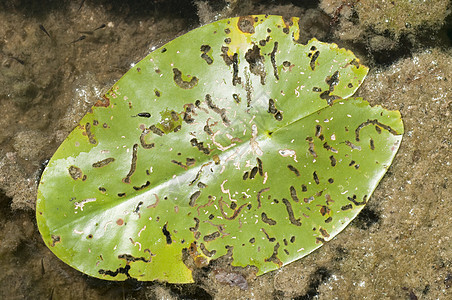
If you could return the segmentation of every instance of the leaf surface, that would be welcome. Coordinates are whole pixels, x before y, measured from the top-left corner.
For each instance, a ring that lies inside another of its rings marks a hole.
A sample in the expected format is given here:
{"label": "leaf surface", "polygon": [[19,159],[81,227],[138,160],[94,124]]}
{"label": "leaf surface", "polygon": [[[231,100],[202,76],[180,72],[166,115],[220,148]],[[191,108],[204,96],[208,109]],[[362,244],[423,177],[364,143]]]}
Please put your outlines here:
{"label": "leaf surface", "polygon": [[193,282],[192,270],[231,251],[234,266],[255,265],[261,275],[307,255],[340,232],[363,208],[397,152],[403,133],[403,126],[399,112],[373,107],[360,98],[350,98],[369,72],[351,52],[313,39],[304,45],[297,42],[299,32],[298,19],[259,15],[223,20],[201,27],[175,39],[149,55],[127,72],[91,110],[57,150],[43,174],[38,192],[37,217],[39,229],[47,245],[60,259],[88,275],[109,280],[124,280],[130,277],[140,280],[159,280],[178,283]]}

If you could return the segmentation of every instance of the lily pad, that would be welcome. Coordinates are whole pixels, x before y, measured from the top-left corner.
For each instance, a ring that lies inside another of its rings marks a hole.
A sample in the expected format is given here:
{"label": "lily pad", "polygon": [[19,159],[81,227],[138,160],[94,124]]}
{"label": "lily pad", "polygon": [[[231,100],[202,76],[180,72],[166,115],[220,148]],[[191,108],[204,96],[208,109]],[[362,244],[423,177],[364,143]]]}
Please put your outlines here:
{"label": "lily pad", "polygon": [[310,253],[341,231],[362,209],[391,163],[402,139],[403,126],[399,112],[371,106],[361,98],[350,98],[363,81],[368,71],[350,51],[312,39],[305,45],[298,42],[299,30],[297,18],[258,15],[223,20],[201,27],[175,39],[149,55],[127,72],[85,116],[58,149],[43,173],[39,188],[36,213],[39,229],[46,244],[61,260],[88,275],[109,280],[158,280],[176,283],[193,282],[192,270],[230,252],[234,266],[256,266],[259,275],[279,268]]}

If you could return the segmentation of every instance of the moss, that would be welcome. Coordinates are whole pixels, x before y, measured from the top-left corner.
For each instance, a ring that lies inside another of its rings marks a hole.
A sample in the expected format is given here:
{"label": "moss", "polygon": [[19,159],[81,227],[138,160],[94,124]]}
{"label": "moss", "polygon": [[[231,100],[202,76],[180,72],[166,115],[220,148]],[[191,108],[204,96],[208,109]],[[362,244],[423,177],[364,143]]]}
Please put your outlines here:
{"label": "moss", "polygon": [[370,27],[379,33],[383,33],[388,30],[398,36],[409,33],[415,33],[421,27],[426,27],[432,30],[438,30],[444,24],[444,20],[450,12],[450,0],[433,0],[429,1],[415,0],[387,1],[371,0],[373,1],[360,1],[355,4],[354,7],[359,17],[360,21],[363,26]]}
{"label": "moss", "polygon": [[319,7],[331,17],[331,29],[335,39],[341,40],[347,48],[364,48],[362,55],[370,59],[370,66],[374,62],[381,65],[389,65],[402,56],[408,56],[412,52],[423,48],[441,44],[444,48],[450,45],[450,39],[447,35],[446,23],[452,10],[449,0],[433,0],[429,1],[413,0],[388,1],[374,0],[361,1],[357,0],[321,0]]}
{"label": "moss", "polygon": [[322,0],[319,5],[321,9],[334,18],[335,23],[341,19],[346,23],[351,20],[358,25],[359,30],[370,30],[380,34],[389,32],[398,37],[405,34],[416,34],[419,29],[437,30],[444,25],[445,19],[451,13],[450,1],[446,0],[433,0],[429,1],[421,0],[403,0],[393,1],[369,0],[363,1],[355,0],[351,1],[339,0]]}

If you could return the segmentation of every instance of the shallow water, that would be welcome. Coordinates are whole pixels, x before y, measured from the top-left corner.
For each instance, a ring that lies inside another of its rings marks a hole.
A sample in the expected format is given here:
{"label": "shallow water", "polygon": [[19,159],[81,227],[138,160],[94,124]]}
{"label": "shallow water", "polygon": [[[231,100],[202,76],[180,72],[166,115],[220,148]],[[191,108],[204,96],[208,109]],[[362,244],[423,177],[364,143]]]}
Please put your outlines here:
{"label": "shallow water", "polygon": [[[319,10],[305,10],[314,6],[296,7],[285,1],[285,5],[277,5],[269,1],[244,1],[241,6],[205,6],[156,0],[152,2],[102,1],[42,1],[39,5],[21,1],[6,1],[0,5],[0,108],[3,115],[0,121],[0,261],[3,271],[0,276],[0,299],[107,299],[206,298],[313,299],[386,299],[402,298],[444,299],[451,295],[450,285],[452,280],[450,226],[451,193],[450,182],[451,170],[452,58],[450,48],[450,22],[439,31],[432,31],[424,42],[420,41],[424,34],[420,32],[414,48],[372,48],[373,32],[362,32],[360,27],[340,20],[336,22]],[[227,260],[215,262],[205,271],[196,284],[180,285],[129,282],[118,283],[89,278],[61,262],[45,246],[37,229],[34,214],[37,181],[46,161],[97,99],[136,62],[153,49],[199,25],[215,18],[250,13],[288,14],[303,17],[306,38],[313,36],[349,47],[367,64],[374,67],[358,93],[373,105],[380,104],[389,109],[398,109],[402,113],[406,132],[399,153],[365,209],[353,223],[334,239],[312,254],[277,271],[249,280],[248,291],[217,282],[212,270],[224,269],[230,271]],[[382,33],[383,40],[390,44],[395,38]],[[400,43],[410,43],[410,37],[404,37]],[[355,41],[347,38],[351,35],[357,36]]]}

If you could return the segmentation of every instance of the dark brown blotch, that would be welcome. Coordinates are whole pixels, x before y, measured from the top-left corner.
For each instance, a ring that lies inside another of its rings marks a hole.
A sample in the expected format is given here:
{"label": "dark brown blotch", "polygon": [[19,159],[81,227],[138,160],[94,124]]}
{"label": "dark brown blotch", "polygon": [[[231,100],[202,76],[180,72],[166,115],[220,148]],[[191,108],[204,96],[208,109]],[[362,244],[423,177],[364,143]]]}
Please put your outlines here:
{"label": "dark brown blotch", "polygon": [[267,112],[272,114],[276,114],[278,112],[276,108],[274,100],[270,98],[268,104],[268,108]]}
{"label": "dark brown blotch", "polygon": [[182,73],[179,69],[175,68],[173,68],[174,78],[173,76],[174,81],[180,88],[185,89],[191,89],[195,86],[196,86],[198,82],[198,78],[195,76],[191,77],[190,81],[184,81],[182,78]]}
{"label": "dark brown blotch", "polygon": [[278,223],[274,220],[268,217],[266,213],[264,212],[262,212],[261,217],[263,222],[267,224],[272,226],[277,224]]}
{"label": "dark brown blotch", "polygon": [[75,166],[70,166],[68,169],[69,175],[70,175],[72,179],[76,180],[78,179],[82,179],[83,177],[83,173],[81,169]]}
{"label": "dark brown blotch", "polygon": [[287,164],[288,169],[291,171],[298,177],[300,176],[300,171],[299,173],[298,169],[293,166],[289,164],[288,166]]}
{"label": "dark brown blotch", "polygon": [[313,173],[313,178],[316,184],[319,184],[320,183],[319,178],[315,170]]}
{"label": "dark brown blotch", "polygon": [[199,191],[194,192],[190,197],[189,206],[193,207],[194,206],[196,201],[199,197],[201,193],[201,191],[197,190]]}
{"label": "dark brown blotch", "polygon": [[237,24],[239,30],[243,32],[244,33],[253,34],[255,33],[254,24],[254,18],[250,16],[243,16],[245,17],[240,17]]}
{"label": "dark brown blotch", "polygon": [[337,161],[333,155],[332,155],[328,158],[330,158],[330,162],[332,167],[335,167],[337,163]]}
{"label": "dark brown blotch", "polygon": [[167,224],[166,222],[162,229],[162,233],[163,233],[166,239],[166,244],[172,244],[172,240],[170,232],[167,229],[168,222]]}
{"label": "dark brown blotch", "polygon": [[208,55],[206,53],[202,53],[201,56],[202,59],[205,60],[208,65],[211,65],[213,63],[213,59]]}
{"label": "dark brown blotch", "polygon": [[253,179],[254,179],[256,175],[258,172],[258,167],[253,167],[252,171],[251,169],[250,177],[248,178]]}
{"label": "dark brown blotch", "polygon": [[105,159],[92,164],[92,167],[95,168],[100,168],[106,166],[115,161],[115,159],[113,158],[107,158]]}
{"label": "dark brown blotch", "polygon": [[219,231],[216,231],[208,235],[205,235],[203,238],[203,239],[205,242],[209,242],[214,240],[219,237],[221,236],[219,235],[221,235]]}
{"label": "dark brown blotch", "polygon": [[298,202],[299,201],[296,190],[294,187],[295,186],[290,186],[290,194],[292,199],[296,202]]}
{"label": "dark brown blotch", "polygon": [[261,159],[257,157],[256,159],[258,164],[258,171],[260,176],[261,176],[265,175],[263,173],[263,166],[262,161]]}
{"label": "dark brown blotch", "polygon": [[311,55],[310,67],[314,72],[316,64],[316,60],[317,60],[320,54],[319,50],[318,52],[317,50],[315,53]]}
{"label": "dark brown blotch", "polygon": [[265,84],[266,71],[265,70],[265,60],[264,56],[262,56],[260,52],[260,48],[256,45],[252,45],[254,46],[245,53],[245,58],[249,65],[249,71],[255,75],[260,76],[260,80],[262,86]]}
{"label": "dark brown blotch", "polygon": [[150,181],[145,181],[147,182],[140,186],[133,186],[133,189],[137,191],[142,190],[150,186]]}

